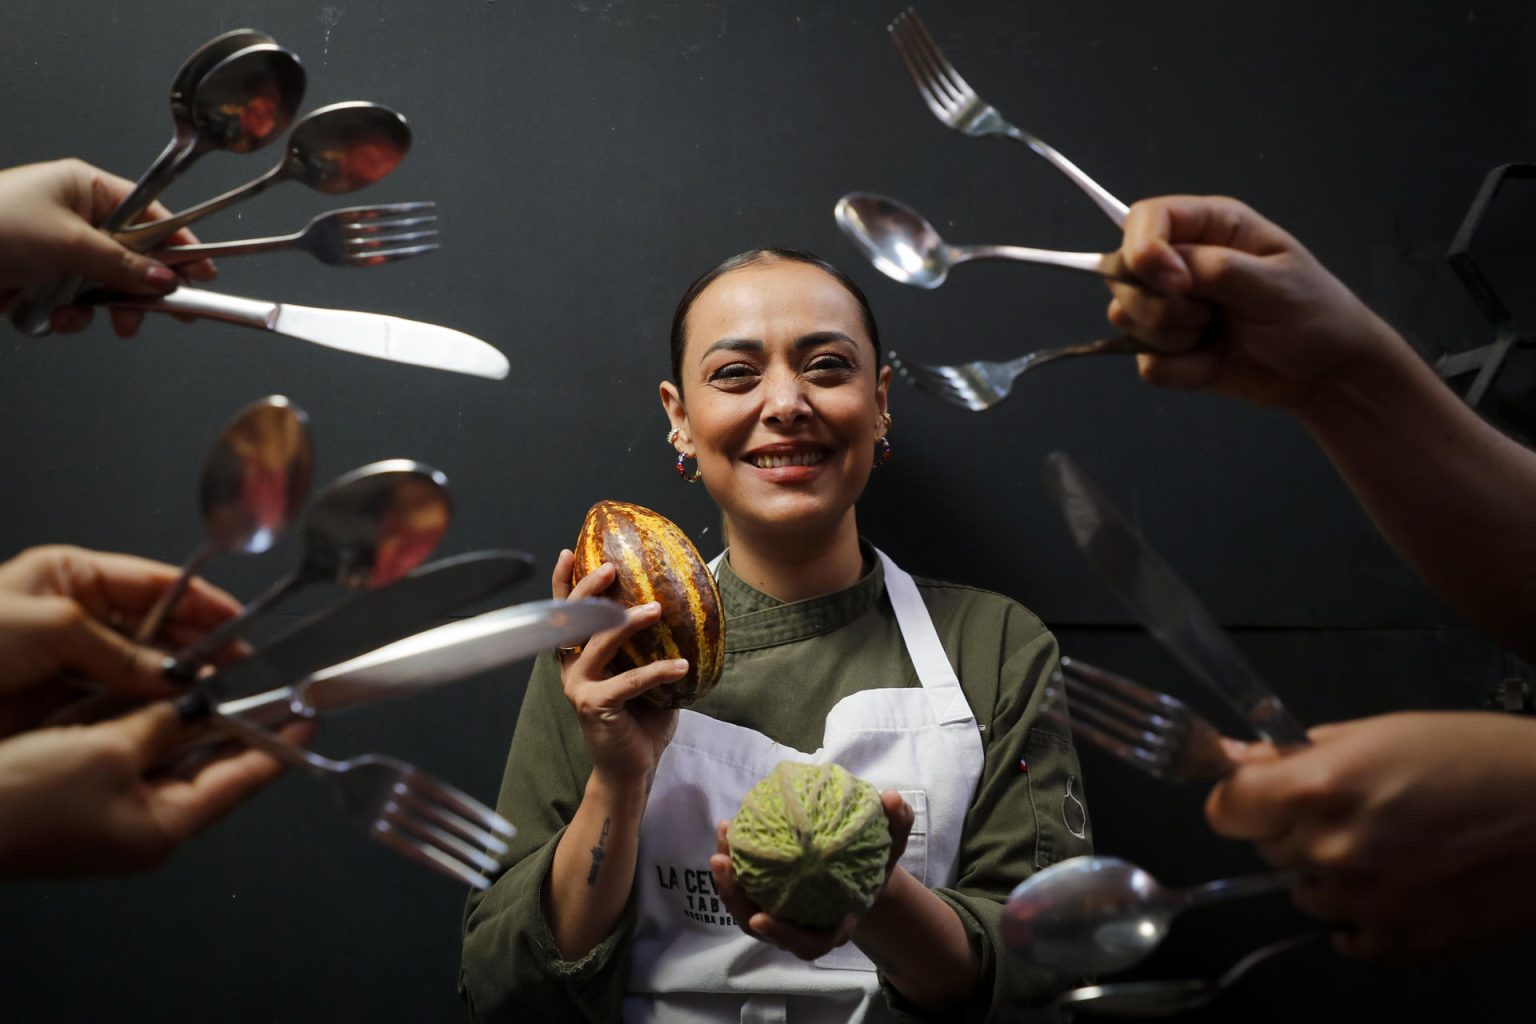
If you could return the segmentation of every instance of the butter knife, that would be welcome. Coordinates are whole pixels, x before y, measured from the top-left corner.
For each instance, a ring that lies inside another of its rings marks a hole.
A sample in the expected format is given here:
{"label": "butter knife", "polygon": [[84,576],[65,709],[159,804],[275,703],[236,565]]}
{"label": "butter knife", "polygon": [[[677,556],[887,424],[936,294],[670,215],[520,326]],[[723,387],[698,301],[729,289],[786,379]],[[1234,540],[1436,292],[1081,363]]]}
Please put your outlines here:
{"label": "butter knife", "polygon": [[161,297],[145,297],[98,289],[81,295],[80,302],[214,319],[264,330],[364,356],[499,380],[507,377],[511,366],[503,353],[481,339],[447,327],[370,312],[311,307],[252,299],[183,286]]}
{"label": "butter knife", "polygon": [[1045,487],[1057,505],[1077,546],[1153,636],[1189,670],[1217,693],[1252,726],[1259,736],[1278,746],[1308,745],[1306,732],[1246,660],[1204,606],[1139,533],[1068,456],[1057,451],[1046,457],[1043,472]]}
{"label": "butter knife", "polygon": [[[248,698],[219,703],[217,712],[268,727],[277,727],[289,721],[392,699],[449,683],[512,663],[560,644],[585,641],[595,633],[624,624],[624,607],[605,598],[546,600],[507,607],[428,630],[313,673],[294,684]],[[209,699],[210,688],[204,687],[182,698],[183,715],[197,718],[195,704]]]}

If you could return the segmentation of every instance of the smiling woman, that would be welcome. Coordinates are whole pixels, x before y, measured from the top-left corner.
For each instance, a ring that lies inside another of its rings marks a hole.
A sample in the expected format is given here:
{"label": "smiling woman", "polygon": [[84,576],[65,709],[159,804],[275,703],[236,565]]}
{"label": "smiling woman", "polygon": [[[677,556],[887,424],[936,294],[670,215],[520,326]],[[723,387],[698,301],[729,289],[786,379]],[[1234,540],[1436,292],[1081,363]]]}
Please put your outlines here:
{"label": "smiling woman", "polygon": [[[999,911],[1012,886],[1041,866],[1091,849],[1082,821],[1065,822],[1059,809],[1079,773],[1069,738],[1039,716],[1043,684],[1056,663],[1055,641],[1034,616],[1012,601],[973,588],[913,579],[859,535],[854,507],[886,445],[889,369],[880,365],[875,319],[858,287],[827,263],[804,253],[769,248],[732,257],[695,281],[678,306],[672,334],[673,378],[659,386],[673,441],[723,511],[731,547],[715,564],[728,627],[722,683],[687,710],[666,710],[632,698],[685,673],[687,663],[661,662],[609,676],[609,662],[628,636],[656,620],[655,606],[631,609],[627,626],[594,638],[580,653],[537,663],[518,721],[498,809],[519,823],[513,867],[467,910],[461,989],[479,1019],[886,1021],[912,1019],[1011,1019],[1065,984],[1038,968],[1002,960]],[[838,765],[880,788],[893,850],[883,886],[870,907],[825,930],[803,929],[760,910],[737,886],[724,827],[752,786],[782,761]],[[555,596],[598,594],[613,581],[611,567],[570,584],[571,555],[562,552],[553,581]]]}

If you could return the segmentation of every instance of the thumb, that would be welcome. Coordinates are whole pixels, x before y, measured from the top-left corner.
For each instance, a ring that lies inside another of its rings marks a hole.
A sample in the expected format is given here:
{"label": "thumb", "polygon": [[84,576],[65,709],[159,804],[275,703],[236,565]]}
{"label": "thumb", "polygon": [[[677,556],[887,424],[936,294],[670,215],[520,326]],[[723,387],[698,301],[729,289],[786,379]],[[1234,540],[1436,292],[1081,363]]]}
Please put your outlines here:
{"label": "thumb", "polygon": [[141,294],[163,294],[174,289],[178,279],[169,267],[125,247],[101,230],[83,230],[77,244],[66,254],[65,261],[70,272],[119,290]]}
{"label": "thumb", "polygon": [[1275,268],[1265,257],[1222,246],[1196,245],[1180,245],[1179,249],[1190,275],[1189,294],[1246,312],[1270,307],[1283,297],[1283,284]]}

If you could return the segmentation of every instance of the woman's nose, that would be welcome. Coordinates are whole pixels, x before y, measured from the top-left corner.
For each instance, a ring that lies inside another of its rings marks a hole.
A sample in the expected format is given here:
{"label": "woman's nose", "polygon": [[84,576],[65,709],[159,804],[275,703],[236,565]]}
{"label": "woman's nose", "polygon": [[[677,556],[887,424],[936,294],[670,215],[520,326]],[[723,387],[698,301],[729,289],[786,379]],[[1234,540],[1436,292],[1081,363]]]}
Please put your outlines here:
{"label": "woman's nose", "polygon": [[773,374],[766,382],[766,392],[763,409],[763,418],[770,422],[790,423],[809,416],[811,409],[805,393],[803,381],[795,374]]}

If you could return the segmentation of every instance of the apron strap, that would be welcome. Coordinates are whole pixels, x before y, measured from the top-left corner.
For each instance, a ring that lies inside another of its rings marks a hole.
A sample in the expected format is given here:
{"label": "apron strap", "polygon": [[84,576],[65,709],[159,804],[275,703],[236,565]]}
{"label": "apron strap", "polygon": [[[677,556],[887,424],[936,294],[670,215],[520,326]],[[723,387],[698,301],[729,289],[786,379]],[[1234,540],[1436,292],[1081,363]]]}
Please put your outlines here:
{"label": "apron strap", "polygon": [[974,721],[974,716],[914,581],[883,552],[876,549],[884,568],[886,586],[907,651],[935,714],[935,721],[940,725]]}

